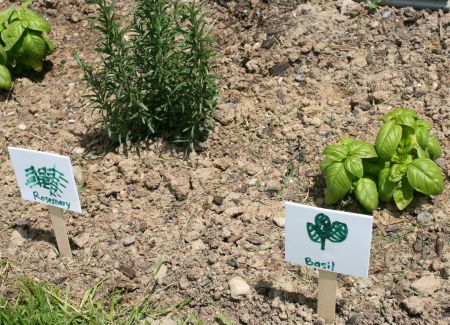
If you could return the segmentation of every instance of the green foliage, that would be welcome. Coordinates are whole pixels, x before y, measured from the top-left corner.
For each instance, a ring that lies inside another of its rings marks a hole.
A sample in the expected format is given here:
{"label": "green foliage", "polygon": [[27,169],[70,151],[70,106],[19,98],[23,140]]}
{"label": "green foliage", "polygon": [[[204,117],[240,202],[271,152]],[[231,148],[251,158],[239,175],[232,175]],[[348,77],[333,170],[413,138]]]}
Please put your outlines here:
{"label": "green foliage", "polygon": [[433,161],[441,155],[441,149],[436,137],[430,134],[431,125],[423,120],[417,118],[416,112],[410,109],[398,108],[379,118],[384,122],[378,133],[374,146],[362,141],[342,138],[339,144],[327,146],[324,151],[325,155],[320,167],[325,177],[327,187],[326,204],[334,204],[350,192],[354,192],[358,200],[366,210],[371,211],[378,207],[378,200],[387,202],[393,199],[399,209],[403,210],[412,202],[415,191],[428,195],[436,195],[442,192],[444,179],[440,167]]}
{"label": "green foliage", "polygon": [[331,222],[328,216],[321,213],[316,215],[314,224],[307,222],[307,232],[310,239],[314,242],[321,244],[321,250],[325,250],[325,242],[327,239],[333,242],[337,243],[342,242],[347,238],[348,233],[348,229],[347,225],[338,221]]}
{"label": "green foliage", "polygon": [[41,72],[43,67],[42,62],[48,54],[52,52],[54,48],[53,43],[43,33],[50,33],[50,27],[47,21],[28,8],[32,0],[28,0],[17,8],[12,6],[0,14],[0,33],[1,38],[0,43],[0,89],[4,89],[8,90],[12,87],[10,69],[14,69],[17,72],[21,72],[24,68]]}
{"label": "green foliage", "polygon": [[193,2],[162,0],[142,0],[138,1],[129,26],[117,21],[115,11],[114,2],[110,4],[105,0],[93,0],[99,7],[98,23],[97,28],[101,36],[97,43],[96,49],[102,60],[94,67],[77,58],[80,66],[84,72],[84,78],[91,92],[89,96],[93,106],[102,113],[102,122],[110,138],[121,143],[136,143],[155,135],[161,135],[169,139],[186,145],[188,149],[193,149],[193,145],[202,139],[213,126],[213,113],[215,109],[218,91],[213,63],[216,53],[213,40],[210,38],[204,14],[201,13],[202,7]]}
{"label": "green foliage", "polygon": [[49,325],[69,324],[104,325],[126,325],[135,324],[150,325],[154,323],[152,319],[160,319],[169,314],[177,314],[179,317],[171,317],[179,324],[204,324],[190,313],[182,317],[182,309],[192,300],[188,298],[167,308],[163,308],[154,302],[150,294],[145,295],[142,299],[131,302],[119,291],[107,296],[104,302],[94,298],[106,279],[102,279],[85,292],[81,301],[72,300],[69,294],[56,288],[27,279],[20,281],[19,291],[13,299],[8,299],[0,293],[0,324],[26,325],[30,324]]}
{"label": "green foliage", "polygon": [[369,9],[377,10],[381,4],[382,2],[382,0],[367,0],[367,5]]}

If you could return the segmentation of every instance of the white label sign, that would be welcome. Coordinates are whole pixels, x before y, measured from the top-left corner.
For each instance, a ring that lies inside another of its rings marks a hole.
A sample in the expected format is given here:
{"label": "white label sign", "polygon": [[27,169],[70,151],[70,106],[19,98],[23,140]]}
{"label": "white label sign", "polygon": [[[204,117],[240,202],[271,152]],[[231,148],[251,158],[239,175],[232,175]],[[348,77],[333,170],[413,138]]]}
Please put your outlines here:
{"label": "white label sign", "polygon": [[362,277],[368,277],[368,271],[372,233],[372,216],[332,210],[286,202],[285,207],[286,218],[285,231],[285,257],[286,261],[327,271]]}
{"label": "white label sign", "polygon": [[81,212],[81,208],[73,173],[70,158],[68,157],[55,154],[19,148],[9,147],[8,149],[21,193],[23,199],[42,203],[77,212]]}

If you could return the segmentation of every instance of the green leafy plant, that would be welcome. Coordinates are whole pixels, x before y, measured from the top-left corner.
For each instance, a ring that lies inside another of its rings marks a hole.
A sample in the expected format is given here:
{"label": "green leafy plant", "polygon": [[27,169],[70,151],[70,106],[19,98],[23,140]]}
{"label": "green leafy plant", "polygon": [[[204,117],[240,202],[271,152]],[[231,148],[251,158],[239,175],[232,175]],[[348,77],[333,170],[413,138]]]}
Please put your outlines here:
{"label": "green leafy plant", "polygon": [[32,0],[28,0],[17,8],[12,6],[0,14],[0,31],[1,35],[0,48],[0,89],[4,89],[8,90],[12,87],[10,69],[12,69],[19,74],[24,69],[34,70],[38,72],[42,71],[43,66],[42,62],[48,54],[52,52],[54,48],[52,41],[46,37],[44,33],[50,33],[50,27],[48,22],[33,11],[28,9]]}
{"label": "green leafy plant", "polygon": [[368,210],[372,210],[378,206],[378,195],[376,183],[369,175],[369,171],[373,168],[373,162],[378,156],[374,146],[368,142],[346,138],[341,138],[338,144],[327,146],[325,149],[325,157],[320,166],[321,171],[325,174],[325,178],[327,187],[327,194],[325,200],[325,204],[332,204],[343,198],[348,192],[355,192],[360,203]]}
{"label": "green leafy plant", "polygon": [[204,14],[201,13],[202,7],[193,2],[162,0],[142,0],[138,1],[129,26],[117,21],[115,11],[114,2],[110,4],[105,0],[93,0],[99,7],[98,23],[97,28],[101,35],[97,43],[96,49],[102,61],[94,67],[86,63],[75,54],[80,66],[84,72],[84,78],[90,90],[90,99],[94,107],[102,113],[102,123],[110,138],[121,143],[137,143],[155,135],[161,135],[172,140],[186,145],[188,149],[193,149],[193,145],[202,139],[213,126],[213,115],[216,105],[217,88],[214,61],[216,54],[213,41],[209,35]]}
{"label": "green leafy plant", "polygon": [[[321,170],[325,176],[327,188],[326,204],[333,204],[344,197],[348,192],[354,192],[358,200],[367,210],[371,211],[378,207],[378,199],[387,202],[393,199],[399,209],[403,210],[412,202],[415,191],[428,195],[436,195],[442,192],[444,181],[441,168],[434,162],[442,152],[439,143],[435,136],[430,133],[431,125],[425,121],[418,118],[416,112],[410,109],[398,108],[379,118],[384,122],[378,133],[375,143],[374,150],[360,158],[363,159],[362,164],[358,159],[351,158],[355,151],[351,151],[349,145],[354,141],[346,138],[341,139],[339,145],[332,145],[325,148],[325,157],[321,164]],[[366,143],[367,147],[374,147],[370,144]]]}
{"label": "green leafy plant", "polygon": [[314,242],[321,244],[321,250],[325,250],[325,242],[327,239],[334,243],[338,243],[342,242],[347,239],[348,233],[348,229],[347,225],[338,221],[331,222],[328,216],[321,213],[316,215],[314,224],[307,222],[307,232],[310,239]]}
{"label": "green leafy plant", "polygon": [[381,4],[382,2],[382,0],[367,0],[367,4],[368,8],[375,10],[377,10]]}

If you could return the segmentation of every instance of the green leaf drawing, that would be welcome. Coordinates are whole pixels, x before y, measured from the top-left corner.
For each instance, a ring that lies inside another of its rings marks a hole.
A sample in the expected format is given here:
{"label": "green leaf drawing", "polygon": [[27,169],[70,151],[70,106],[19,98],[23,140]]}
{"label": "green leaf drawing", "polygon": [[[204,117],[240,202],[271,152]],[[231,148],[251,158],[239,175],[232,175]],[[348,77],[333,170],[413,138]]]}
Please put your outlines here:
{"label": "green leaf drawing", "polygon": [[327,239],[335,243],[339,243],[344,241],[347,237],[348,233],[348,229],[347,225],[338,221],[331,222],[328,216],[321,213],[316,215],[314,224],[307,222],[307,230],[309,238],[314,242],[321,244],[321,250],[325,250],[325,242]]}

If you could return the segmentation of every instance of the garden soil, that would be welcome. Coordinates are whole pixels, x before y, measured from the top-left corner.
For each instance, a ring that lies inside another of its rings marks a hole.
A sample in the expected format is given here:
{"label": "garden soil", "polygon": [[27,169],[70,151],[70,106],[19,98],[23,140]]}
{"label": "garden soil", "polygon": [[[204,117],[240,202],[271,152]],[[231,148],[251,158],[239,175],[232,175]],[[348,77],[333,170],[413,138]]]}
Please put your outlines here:
{"label": "garden soil", "polygon": [[[391,204],[383,204],[375,211],[369,277],[365,279],[338,275],[336,324],[448,324],[450,320],[450,198],[450,134],[449,75],[450,15],[437,11],[386,7],[370,10],[362,4],[350,1],[248,0],[233,1],[225,0],[207,1],[205,10],[213,36],[218,41],[221,96],[214,129],[194,154],[183,160],[183,151],[158,138],[144,144],[141,149],[110,148],[98,125],[99,117],[89,105],[81,72],[73,56],[74,51],[89,62],[95,61],[94,45],[97,35],[92,25],[96,7],[81,0],[37,0],[31,6],[49,20],[56,49],[48,58],[43,74],[28,73],[15,78],[12,93],[0,92],[0,181],[2,192],[0,199],[0,252],[3,263],[0,272],[1,293],[14,296],[17,278],[24,276],[69,289],[76,300],[99,280],[106,279],[96,296],[102,300],[118,288],[125,292],[125,303],[136,301],[149,294],[155,306],[183,306],[166,315],[148,318],[170,324],[191,313],[208,324],[219,322],[217,316],[220,312],[236,324],[325,324],[316,314],[317,271],[284,262],[284,200],[323,207],[325,185],[319,169],[324,147],[346,136],[373,142],[381,124],[378,117],[396,107],[410,107],[430,123],[444,150],[438,163],[445,172],[445,192],[435,197],[417,197],[412,205],[400,212]],[[75,167],[83,213],[64,212],[75,258],[72,262],[58,256],[47,207],[21,200],[6,146],[30,148],[70,156]],[[347,197],[336,209],[364,213],[352,197]],[[133,1],[118,1],[119,17],[132,10]],[[0,8],[4,9],[15,1],[1,1]]]}

